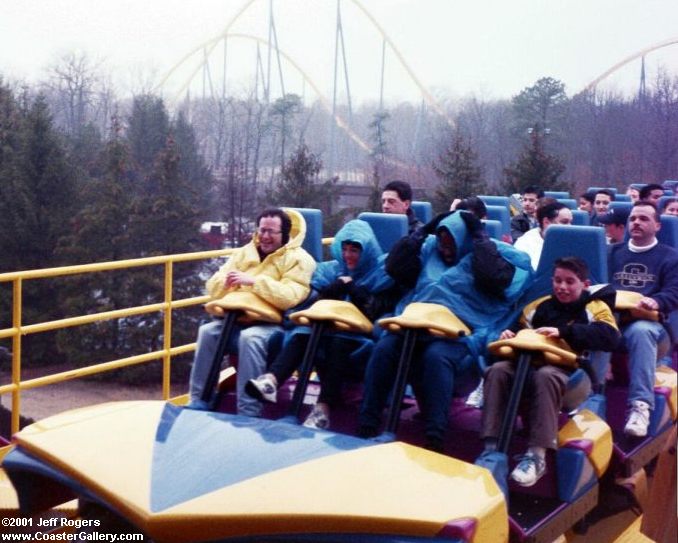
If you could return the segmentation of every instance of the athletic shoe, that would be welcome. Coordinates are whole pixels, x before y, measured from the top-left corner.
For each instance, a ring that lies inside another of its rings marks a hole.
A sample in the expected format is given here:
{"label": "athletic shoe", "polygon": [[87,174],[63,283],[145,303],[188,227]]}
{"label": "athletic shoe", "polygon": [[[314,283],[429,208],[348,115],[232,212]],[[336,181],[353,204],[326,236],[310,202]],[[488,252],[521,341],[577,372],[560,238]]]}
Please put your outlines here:
{"label": "athletic shoe", "polygon": [[631,408],[629,409],[627,421],[623,431],[627,435],[637,437],[643,437],[647,435],[649,423],[650,413],[649,405],[643,401],[637,400],[632,402]]}
{"label": "athletic shoe", "polygon": [[250,379],[245,386],[246,393],[259,400],[271,403],[277,403],[277,384],[272,374],[264,374],[254,379]]}
{"label": "athletic shoe", "polygon": [[511,477],[518,485],[525,487],[532,487],[545,473],[546,469],[545,460],[536,454],[527,453],[521,457],[519,463],[511,473]]}
{"label": "athletic shoe", "polygon": [[482,408],[484,399],[483,386],[483,380],[481,380],[477,388],[470,393],[465,403],[465,405],[479,409]]}
{"label": "athletic shoe", "polygon": [[330,420],[328,414],[321,408],[317,405],[315,405],[310,413],[305,420],[303,424],[304,427],[318,429],[328,429],[330,424]]}

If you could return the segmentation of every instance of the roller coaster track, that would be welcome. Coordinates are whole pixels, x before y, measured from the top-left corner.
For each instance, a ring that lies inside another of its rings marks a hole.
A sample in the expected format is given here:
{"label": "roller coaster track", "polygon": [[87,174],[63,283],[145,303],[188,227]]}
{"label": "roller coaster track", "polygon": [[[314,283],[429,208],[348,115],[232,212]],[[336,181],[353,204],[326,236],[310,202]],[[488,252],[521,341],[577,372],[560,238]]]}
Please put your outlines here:
{"label": "roller coaster track", "polygon": [[[267,40],[251,35],[230,33],[231,28],[256,0],[247,0],[227,24],[220,34],[199,45],[185,55],[170,69],[157,86],[156,90],[164,86],[177,69],[198,52],[203,51],[205,60],[203,64],[197,65],[177,92],[177,96],[182,95],[201,67],[207,60],[220,40],[237,37],[255,40],[259,43],[273,46],[278,54],[282,55],[302,76],[306,82],[310,85],[319,97],[324,107],[331,113],[332,109],[328,107],[329,101],[320,91],[318,86],[290,56],[282,51],[276,44],[270,44]],[[424,101],[442,117],[443,117],[450,126],[455,126],[442,107],[425,87],[405,60],[403,55],[392,40],[370,12],[357,0],[350,1],[363,13],[380,34],[382,38],[389,46],[404,69],[421,92]],[[341,117],[334,115],[338,126],[347,132],[352,139],[357,142],[359,146],[367,151],[372,148],[356,135]]]}
{"label": "roller coaster track", "polygon": [[654,51],[668,46],[678,44],[678,37],[674,37],[645,48],[640,51],[633,54],[624,59],[613,66],[591,82],[584,88],[582,92],[587,92],[595,89],[600,82],[625,65]]}

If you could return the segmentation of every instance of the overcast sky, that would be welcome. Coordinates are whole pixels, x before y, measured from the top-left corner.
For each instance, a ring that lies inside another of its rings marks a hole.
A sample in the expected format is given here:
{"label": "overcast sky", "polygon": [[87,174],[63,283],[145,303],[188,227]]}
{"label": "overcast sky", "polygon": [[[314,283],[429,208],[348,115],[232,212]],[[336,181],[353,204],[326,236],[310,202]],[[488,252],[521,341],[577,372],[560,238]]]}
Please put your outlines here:
{"label": "overcast sky", "polygon": [[[359,0],[394,43],[422,85],[437,96],[463,96],[473,93],[485,98],[510,97],[545,75],[562,80],[570,96],[618,62],[652,45],[678,37],[678,0]],[[138,90],[143,74],[158,81],[188,53],[220,34],[248,0],[0,0],[0,73],[6,78],[33,81],[46,77],[46,68],[71,51],[85,52],[92,60],[101,59],[122,93]],[[337,0],[275,0],[273,4],[279,46],[331,100]],[[379,98],[381,35],[352,0],[342,0],[341,5],[351,93],[355,102]],[[228,40],[227,83],[230,92],[242,91],[253,83],[256,50],[254,38],[268,39],[268,0],[255,0],[228,31],[252,37]],[[390,49],[387,53],[385,91],[387,100],[419,100],[420,92]],[[648,85],[659,65],[674,75],[678,75],[678,44],[647,55]],[[605,83],[630,92],[638,87],[640,61],[635,61]],[[167,96],[182,88],[197,60],[197,55],[178,68],[163,87]],[[286,66],[284,79],[286,90],[301,93],[302,77]],[[221,44],[213,56],[211,72],[215,86],[220,85],[223,48]],[[315,96],[308,83],[303,90],[308,97]],[[201,86],[200,74],[193,82]],[[266,48],[261,50],[266,63]]]}

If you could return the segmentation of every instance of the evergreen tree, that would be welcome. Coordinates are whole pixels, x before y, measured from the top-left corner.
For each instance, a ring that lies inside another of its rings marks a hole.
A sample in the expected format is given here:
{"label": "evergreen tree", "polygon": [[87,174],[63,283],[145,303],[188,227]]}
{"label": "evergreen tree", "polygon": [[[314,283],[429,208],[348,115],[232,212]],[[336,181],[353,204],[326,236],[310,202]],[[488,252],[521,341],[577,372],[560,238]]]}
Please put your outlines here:
{"label": "evergreen tree", "polygon": [[387,174],[386,169],[386,163],[388,155],[387,130],[386,123],[391,116],[387,111],[381,110],[374,114],[372,120],[368,126],[371,131],[371,138],[374,144],[370,154],[372,165],[372,171],[370,189],[371,189],[368,197],[367,210],[377,212],[381,211],[381,203],[382,185]]}
{"label": "evergreen tree", "polygon": [[519,193],[526,186],[531,185],[540,187],[544,190],[569,190],[569,186],[566,182],[559,180],[560,175],[565,171],[565,167],[558,157],[545,153],[543,146],[543,135],[536,129],[530,133],[530,143],[526,145],[519,159],[511,166],[504,169],[505,179],[502,185],[503,192],[508,194]]}
{"label": "evergreen tree", "polygon": [[550,133],[554,136],[558,136],[561,126],[566,114],[566,108],[568,101],[565,91],[565,84],[555,79],[546,77],[539,79],[533,86],[528,87],[512,98],[512,103],[515,119],[515,128],[518,134],[524,134],[532,128],[546,134]]}
{"label": "evergreen tree", "polygon": [[[10,105],[7,93],[3,92],[4,111],[10,116],[3,115],[3,124],[12,123],[16,134],[2,136],[2,163],[0,167],[0,234],[0,271],[10,271],[53,267],[63,263],[56,250],[60,240],[72,230],[71,218],[77,208],[78,192],[75,173],[66,156],[63,143],[54,130],[45,100],[41,95],[22,110]],[[49,321],[63,316],[59,304],[55,302],[53,281],[37,280],[24,283],[23,290],[23,322]],[[57,355],[53,334],[39,334],[28,338],[23,343],[24,359],[33,363],[45,363]]]}
{"label": "evergreen tree", "polygon": [[456,134],[451,145],[439,158],[438,163],[433,165],[434,171],[441,181],[437,188],[432,202],[435,212],[439,213],[449,210],[450,205],[455,198],[463,198],[482,194],[486,188],[485,184],[482,180],[480,168],[476,165],[477,155],[460,134]]}
{"label": "evergreen tree", "polygon": [[128,121],[127,137],[129,144],[131,156],[139,170],[139,181],[143,180],[154,167],[156,156],[164,148],[169,131],[170,125],[169,117],[162,99],[153,95],[145,94],[134,97],[131,115]]}
{"label": "evergreen tree", "polygon": [[333,232],[344,214],[333,214],[333,207],[339,197],[339,190],[337,186],[338,178],[322,181],[318,178],[323,163],[318,156],[310,152],[306,144],[301,144],[284,165],[276,186],[273,190],[267,192],[264,205],[276,204],[291,207],[307,207],[320,209],[323,213],[324,221],[324,231]]}

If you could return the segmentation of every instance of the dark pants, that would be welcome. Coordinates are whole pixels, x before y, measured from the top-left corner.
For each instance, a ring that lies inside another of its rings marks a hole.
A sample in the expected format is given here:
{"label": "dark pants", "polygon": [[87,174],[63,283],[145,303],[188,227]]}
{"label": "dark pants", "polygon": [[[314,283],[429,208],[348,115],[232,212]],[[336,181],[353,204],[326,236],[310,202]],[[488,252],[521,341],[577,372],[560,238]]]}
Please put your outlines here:
{"label": "dark pants", "polygon": [[[464,344],[454,341],[426,336],[419,339],[414,349],[410,370],[410,379],[417,393],[421,409],[425,419],[425,431],[427,439],[442,440],[448,425],[448,414],[454,391],[463,394],[472,390],[477,384],[479,373],[477,365]],[[395,381],[400,354],[403,346],[403,336],[392,334],[385,334],[376,344],[368,362],[365,377],[365,389],[359,417],[359,424],[363,427],[377,429],[381,422],[381,415]]]}
{"label": "dark pants", "polygon": [[[321,390],[318,401],[327,404],[332,407],[340,403],[343,384],[348,381],[362,381],[366,360],[352,355],[365,341],[361,338],[353,339],[343,336],[337,336],[329,334],[320,338],[314,362],[321,384]],[[309,334],[294,334],[283,348],[269,368],[269,372],[275,376],[280,385],[291,376],[300,366],[309,340]]]}
{"label": "dark pants", "polygon": [[[523,400],[527,401],[529,408],[528,414],[529,432],[528,446],[535,446],[550,449],[557,449],[558,417],[569,377],[568,373],[556,366],[545,365],[538,368],[530,367],[523,392]],[[516,367],[514,362],[498,361],[486,370],[484,382],[484,402],[482,416],[482,438],[498,438],[514,379]]]}

